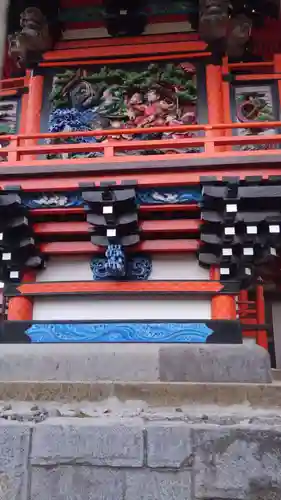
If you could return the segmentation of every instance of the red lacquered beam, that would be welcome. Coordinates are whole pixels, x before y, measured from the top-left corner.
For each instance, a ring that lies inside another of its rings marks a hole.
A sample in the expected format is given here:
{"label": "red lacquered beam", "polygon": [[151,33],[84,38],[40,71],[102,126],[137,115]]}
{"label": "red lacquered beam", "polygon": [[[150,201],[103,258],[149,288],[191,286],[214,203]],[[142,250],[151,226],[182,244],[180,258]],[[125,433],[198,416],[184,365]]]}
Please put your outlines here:
{"label": "red lacquered beam", "polygon": [[[137,252],[137,251],[144,252],[166,253],[179,252],[195,252],[198,250],[200,242],[194,239],[180,239],[166,240],[149,240],[143,241],[131,248],[128,248],[128,251]],[[90,241],[83,242],[76,241],[72,242],[55,242],[40,244],[40,250],[45,254],[67,255],[76,254],[99,254],[104,253],[104,249],[105,248],[93,245]]]}
{"label": "red lacquered beam", "polygon": [[78,214],[82,214],[85,212],[84,208],[80,207],[68,207],[70,208],[64,207],[60,207],[62,208],[46,208],[30,209],[29,214],[34,217],[39,216],[52,215],[56,216],[57,215],[65,215]]}
{"label": "red lacquered beam", "polygon": [[[161,221],[155,220],[140,221],[140,230],[145,233],[153,232],[198,232],[201,224],[201,220],[191,219],[177,219],[173,220],[165,220]],[[33,229],[36,234],[51,234],[56,235],[71,234],[75,235],[82,234],[86,234],[90,232],[93,227],[85,221],[79,222],[48,222],[36,223],[33,225]]]}
{"label": "red lacquered beam", "polygon": [[[117,64],[119,63],[124,64],[124,62],[129,63],[158,61],[171,60],[171,55],[161,55],[157,54],[148,56],[134,57],[124,59],[124,57],[109,59],[110,58],[102,59],[97,58],[95,59],[89,59],[71,60],[60,61],[40,62],[38,66],[41,67],[70,67],[89,66],[105,64],[105,65],[112,64]],[[208,57],[212,55],[211,52],[203,51],[205,52],[188,52],[188,60],[202,58],[206,59]],[[181,54],[173,53],[172,57],[173,61],[178,59],[182,60],[184,56]]]}
{"label": "red lacquered beam", "polygon": [[[241,168],[237,162],[237,168],[234,167],[225,169],[211,169],[205,168],[201,170],[169,173],[147,174],[136,173],[132,174],[113,174],[90,176],[83,176],[79,177],[71,175],[69,177],[43,178],[34,178],[29,179],[23,178],[4,180],[0,183],[0,188],[5,189],[5,186],[18,185],[25,191],[42,192],[42,185],[45,192],[51,191],[72,191],[80,189],[79,183],[96,183],[98,186],[100,182],[106,182],[114,180],[118,184],[125,180],[128,181],[137,181],[139,187],[163,187],[192,186],[200,184],[200,178],[204,176],[213,176],[220,180],[224,177],[230,177],[237,176],[242,180],[249,176],[261,176],[264,180],[271,176],[281,176],[281,168],[267,168],[266,164],[258,168],[247,168],[244,164]],[[276,161],[280,153],[276,152]],[[250,155],[247,151],[246,155]]]}
{"label": "red lacquered beam", "polygon": [[[163,212],[167,211],[172,212],[180,211],[193,212],[199,210],[199,206],[196,202],[192,204],[156,204],[140,205],[137,210],[142,213],[151,212]],[[45,208],[31,209],[29,213],[34,217],[38,216],[51,215],[62,215],[81,214],[85,212],[84,208],[80,207],[62,207],[58,208]]]}
{"label": "red lacquered beam", "polygon": [[[122,56],[134,56],[147,54],[151,54],[152,48],[150,44],[146,45],[133,45],[115,46],[93,47],[51,51],[43,53],[43,59],[46,61],[56,61],[93,58],[98,58]],[[190,52],[204,51],[208,45],[204,42],[200,41],[186,41],[182,42],[153,43],[153,50],[154,54],[160,54],[174,52],[181,52],[185,53]]]}
{"label": "red lacquered beam", "polygon": [[25,283],[18,286],[13,286],[14,290],[10,292],[7,289],[7,295],[47,295],[89,294],[90,293],[101,294],[105,293],[108,294],[112,293],[116,294],[135,294],[146,293],[150,294],[165,293],[212,293],[210,294],[219,293],[223,290],[224,285],[219,282],[213,281],[197,281],[192,281],[134,281],[126,281],[122,282],[118,281],[108,281],[104,282],[100,281],[80,282]]}

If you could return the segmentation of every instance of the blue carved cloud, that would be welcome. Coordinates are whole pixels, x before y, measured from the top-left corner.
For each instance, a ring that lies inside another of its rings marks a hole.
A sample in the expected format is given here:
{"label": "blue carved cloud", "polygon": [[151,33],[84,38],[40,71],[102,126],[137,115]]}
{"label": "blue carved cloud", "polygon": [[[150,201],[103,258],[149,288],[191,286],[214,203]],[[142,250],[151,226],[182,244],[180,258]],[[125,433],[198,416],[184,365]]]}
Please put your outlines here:
{"label": "blue carved cloud", "polygon": [[[127,259],[127,263],[126,272],[125,276],[117,279],[136,280],[140,281],[148,279],[152,271],[152,262],[150,256],[138,255],[133,256],[129,256]],[[106,259],[103,257],[96,257],[91,260],[90,265],[94,280],[111,280],[112,276],[108,273],[108,269],[106,265]]]}

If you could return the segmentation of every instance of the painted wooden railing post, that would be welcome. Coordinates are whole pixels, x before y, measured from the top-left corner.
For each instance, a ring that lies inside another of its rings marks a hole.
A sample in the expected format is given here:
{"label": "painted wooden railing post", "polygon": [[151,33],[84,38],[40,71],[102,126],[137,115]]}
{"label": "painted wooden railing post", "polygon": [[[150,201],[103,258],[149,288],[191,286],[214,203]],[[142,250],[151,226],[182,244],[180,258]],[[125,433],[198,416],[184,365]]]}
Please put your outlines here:
{"label": "painted wooden railing post", "polygon": [[[256,287],[256,312],[258,326],[259,325],[265,324],[265,308],[264,293],[264,289],[262,284],[258,284]],[[268,343],[267,334],[266,330],[258,330],[257,333],[257,344],[263,347],[267,350],[268,350]]]}

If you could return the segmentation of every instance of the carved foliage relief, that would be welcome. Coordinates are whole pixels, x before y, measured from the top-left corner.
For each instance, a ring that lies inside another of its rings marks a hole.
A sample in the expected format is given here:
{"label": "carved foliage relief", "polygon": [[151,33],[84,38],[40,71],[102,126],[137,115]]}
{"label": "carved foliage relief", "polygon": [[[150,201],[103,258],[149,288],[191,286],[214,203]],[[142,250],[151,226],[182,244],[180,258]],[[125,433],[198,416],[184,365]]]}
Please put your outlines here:
{"label": "carved foliage relief", "polygon": [[17,117],[18,99],[0,99],[0,134],[13,134],[16,132],[17,124]]}
{"label": "carved foliage relief", "polygon": [[[17,130],[17,115],[19,106],[19,102],[17,98],[12,99],[2,98],[0,101],[0,136],[4,136],[6,135],[15,134]],[[0,162],[7,161],[7,155],[1,154],[1,148],[6,146],[10,143],[3,138],[0,143]]]}
{"label": "carved foliage relief", "polygon": [[[196,105],[197,99],[195,67],[188,63],[170,63],[168,64],[159,64],[141,65],[118,68],[108,66],[95,70],[65,70],[55,76],[52,83],[51,102],[52,109],[49,120],[49,131],[53,132],[74,131],[88,131],[104,129],[122,129],[124,133],[114,138],[118,140],[138,140],[169,138],[182,138],[193,135],[189,133],[175,134],[171,132],[147,134],[146,129],[150,127],[188,124],[195,124],[197,120]],[[110,137],[102,137],[82,137],[70,139],[67,142],[85,142],[96,143],[110,140]],[[142,134],[136,135],[126,134],[128,128],[143,128]],[[102,155],[101,151],[81,154],[88,157],[96,157]],[[164,153],[160,150],[149,150],[149,154]],[[133,151],[129,154],[148,154],[144,151]],[[185,152],[194,151],[194,148],[190,148]],[[78,157],[78,154],[71,154],[71,157]]]}

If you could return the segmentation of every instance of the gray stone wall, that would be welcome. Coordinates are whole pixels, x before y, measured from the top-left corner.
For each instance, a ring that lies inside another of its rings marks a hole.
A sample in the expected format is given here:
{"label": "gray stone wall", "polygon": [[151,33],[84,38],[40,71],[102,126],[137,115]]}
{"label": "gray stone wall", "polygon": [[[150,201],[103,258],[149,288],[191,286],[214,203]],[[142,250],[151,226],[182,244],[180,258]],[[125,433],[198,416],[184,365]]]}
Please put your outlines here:
{"label": "gray stone wall", "polygon": [[281,500],[281,426],[255,424],[235,425],[192,424],[183,422],[167,421],[147,422],[139,418],[120,419],[110,418],[49,418],[41,423],[22,423],[2,420],[0,424],[0,500],[7,500],[224,500]]}

